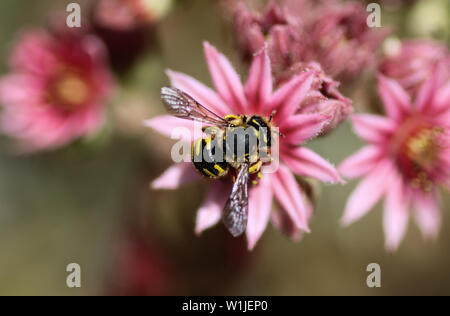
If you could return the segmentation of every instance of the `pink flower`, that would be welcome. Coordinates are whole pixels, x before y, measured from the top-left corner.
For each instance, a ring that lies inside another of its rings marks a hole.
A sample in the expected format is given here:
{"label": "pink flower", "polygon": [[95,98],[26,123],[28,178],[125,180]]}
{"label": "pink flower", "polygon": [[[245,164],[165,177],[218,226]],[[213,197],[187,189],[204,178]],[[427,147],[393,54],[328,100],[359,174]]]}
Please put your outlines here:
{"label": "pink flower", "polygon": [[152,234],[147,234],[145,238],[135,231],[126,231],[126,235],[114,244],[113,251],[114,250],[111,278],[108,283],[108,295],[131,296],[149,296],[168,295],[174,291],[175,285],[181,281],[174,276],[175,266],[174,259],[168,255],[166,250],[162,241]]}
{"label": "pink flower", "polygon": [[399,83],[380,75],[379,80],[379,90],[388,117],[366,114],[354,115],[352,119],[355,133],[370,144],[343,162],[339,167],[340,173],[349,178],[364,177],[362,181],[349,198],[342,221],[346,225],[353,223],[366,214],[385,195],[384,216],[384,229],[386,237],[386,247],[392,251],[398,247],[405,234],[411,208],[419,226],[425,237],[436,237],[439,231],[441,219],[440,214],[438,185],[450,186],[450,140],[449,136],[450,116],[450,82],[441,85],[442,76],[439,71],[435,71],[429,80],[422,85],[414,102]]}
{"label": "pink flower", "polygon": [[[260,13],[250,9],[242,3],[238,2],[234,7],[234,26],[237,36],[238,43],[245,60],[249,60],[256,53],[266,46],[270,57],[276,86],[283,84],[295,75],[308,70],[313,71],[315,79],[311,92],[304,101],[301,107],[303,113],[320,113],[329,115],[333,118],[321,134],[326,134],[335,128],[351,114],[353,110],[350,100],[342,96],[338,89],[339,83],[333,80],[323,69],[322,65],[315,61],[319,61],[329,68],[329,64],[325,58],[320,58],[324,53],[318,54],[315,46],[316,40],[311,37],[313,30],[319,29],[317,19],[320,15],[311,14],[319,9],[315,3],[308,1],[303,0],[299,1],[284,1],[279,5],[273,1]],[[347,51],[351,53],[351,61],[347,62],[345,67],[348,71],[357,59],[354,53],[360,47],[355,44],[352,48],[346,47]],[[337,59],[334,63],[342,67],[345,61]],[[338,50],[329,46],[330,52],[327,56]],[[329,6],[320,6],[320,10]],[[370,42],[374,44],[373,37]],[[339,30],[336,34],[342,34]],[[332,11],[328,9],[324,12]],[[340,50],[343,45],[339,45]]]}
{"label": "pink flower", "polygon": [[172,6],[173,2],[172,0],[160,0],[156,1],[138,0],[97,0],[94,12],[94,18],[98,23],[107,28],[122,30],[126,30],[133,29],[144,24],[148,25],[156,22],[168,13]]}
{"label": "pink flower", "polygon": [[[309,232],[308,224],[312,214],[312,205],[295,179],[295,175],[311,177],[330,183],[343,182],[333,166],[314,152],[299,145],[318,135],[331,118],[323,114],[302,114],[298,112],[299,106],[309,93],[314,79],[314,74],[310,71],[300,73],[273,92],[270,60],[265,50],[258,53],[253,60],[247,82],[243,85],[238,75],[227,58],[206,42],[204,48],[208,66],[216,91],[210,89],[194,79],[184,74],[167,71],[173,86],[186,92],[202,104],[219,115],[234,114],[257,114],[268,117],[273,110],[277,111],[273,121],[285,138],[280,139],[280,157],[281,163],[277,172],[264,175],[258,185],[251,186],[249,190],[249,206],[248,223],[246,233],[249,249],[253,249],[266,227],[270,219],[277,228],[287,233],[293,238],[299,238],[303,232]],[[215,180],[211,182],[211,190],[198,211],[196,226],[195,230],[197,234],[219,222],[222,211],[231,189],[231,181],[224,182]],[[190,163],[181,163],[171,167],[152,183],[154,189],[174,189],[186,183],[200,178]],[[192,122],[166,115],[146,121],[147,125],[164,135],[170,135],[173,127],[184,126],[192,129]],[[275,212],[271,212],[274,197],[278,202]]]}
{"label": "pink flower", "polygon": [[398,82],[410,94],[415,95],[423,83],[430,78],[432,72],[438,63],[446,60],[446,64],[442,65],[447,72],[446,76],[450,77],[450,54],[447,48],[443,44],[429,40],[410,40],[401,42],[395,42],[389,47],[385,57],[380,66],[379,69],[382,74]]}
{"label": "pink flower", "polygon": [[12,52],[10,61],[11,73],[0,79],[0,102],[3,106],[0,124],[3,132],[19,140],[23,151],[32,151],[56,148],[66,144],[77,138],[93,133],[100,127],[104,120],[104,108],[105,102],[112,90],[112,78],[105,64],[104,48],[96,38],[89,36],[73,36],[63,37],[53,36],[41,30],[32,30],[21,35],[17,44]]}
{"label": "pink flower", "polygon": [[103,40],[108,49],[111,63],[115,70],[122,72],[130,69],[134,64],[145,52],[149,48],[155,44],[155,24],[168,12],[172,5],[173,0],[160,0],[156,1],[136,0],[97,0],[92,7],[92,12],[90,15],[93,32]]}
{"label": "pink flower", "polygon": [[314,14],[314,19],[305,30],[304,34],[309,37],[309,42],[312,47],[304,47],[302,55],[308,60],[314,60],[320,62],[325,71],[333,77],[338,77],[348,79],[353,79],[365,69],[375,66],[376,59],[376,53],[387,33],[386,31],[368,27],[366,7],[362,3],[354,2],[347,2],[325,1],[323,5],[317,7]]}
{"label": "pink flower", "polygon": [[308,63],[297,63],[285,77],[290,79],[293,73],[300,73],[306,71],[311,71],[314,76],[313,82],[310,91],[303,101],[300,106],[299,113],[306,114],[310,114],[319,113],[327,115],[331,118],[328,124],[324,128],[321,133],[321,135],[325,135],[333,130],[341,123],[347,119],[349,115],[353,113],[352,101],[341,94],[338,89],[340,84],[338,82],[327,76],[319,64],[314,62]]}
{"label": "pink flower", "polygon": [[260,13],[240,4],[234,7],[235,15],[234,24],[237,40],[243,56],[247,58],[258,51],[267,43],[273,66],[274,74],[277,80],[279,75],[292,69],[297,63],[312,62],[319,62],[328,75],[345,79],[353,79],[365,69],[375,65],[376,51],[387,34],[384,30],[380,31],[367,26],[367,13],[364,5],[357,2],[341,2],[333,0],[326,1],[286,0],[277,4],[273,1]]}

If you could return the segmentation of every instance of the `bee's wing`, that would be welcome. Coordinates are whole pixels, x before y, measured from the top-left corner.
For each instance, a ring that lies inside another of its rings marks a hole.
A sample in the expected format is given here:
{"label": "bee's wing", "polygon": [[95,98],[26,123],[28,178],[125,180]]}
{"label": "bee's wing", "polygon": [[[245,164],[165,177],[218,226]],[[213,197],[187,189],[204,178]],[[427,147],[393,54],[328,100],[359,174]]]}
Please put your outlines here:
{"label": "bee's wing", "polygon": [[226,227],[235,238],[245,232],[247,224],[248,210],[248,191],[249,169],[249,164],[242,164],[239,173],[235,182],[233,186],[231,194],[224,208],[223,213],[223,222]]}
{"label": "bee's wing", "polygon": [[227,122],[222,118],[213,112],[204,107],[193,98],[186,93],[176,88],[170,87],[163,87],[161,90],[161,97],[165,106],[169,113],[176,117],[193,120],[197,120],[205,123],[214,125],[219,126],[226,126]]}

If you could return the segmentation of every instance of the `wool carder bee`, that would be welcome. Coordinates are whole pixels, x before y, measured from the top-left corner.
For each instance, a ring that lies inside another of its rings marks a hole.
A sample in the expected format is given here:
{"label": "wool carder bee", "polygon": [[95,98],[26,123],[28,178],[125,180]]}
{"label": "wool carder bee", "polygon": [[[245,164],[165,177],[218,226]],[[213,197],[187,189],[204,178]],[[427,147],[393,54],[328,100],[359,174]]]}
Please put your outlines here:
{"label": "wool carder bee", "polygon": [[273,114],[268,118],[257,115],[248,116],[231,114],[221,117],[202,105],[186,93],[173,87],[163,87],[161,91],[162,100],[169,113],[176,117],[186,119],[199,121],[208,125],[203,130],[205,137],[195,140],[192,144],[191,160],[196,170],[205,177],[216,179],[223,178],[228,175],[234,182],[231,194],[224,208],[222,220],[229,231],[235,237],[240,235],[246,230],[248,211],[248,183],[252,174],[257,178],[262,176],[260,170],[263,164],[263,158],[270,159],[272,136],[271,122]]}

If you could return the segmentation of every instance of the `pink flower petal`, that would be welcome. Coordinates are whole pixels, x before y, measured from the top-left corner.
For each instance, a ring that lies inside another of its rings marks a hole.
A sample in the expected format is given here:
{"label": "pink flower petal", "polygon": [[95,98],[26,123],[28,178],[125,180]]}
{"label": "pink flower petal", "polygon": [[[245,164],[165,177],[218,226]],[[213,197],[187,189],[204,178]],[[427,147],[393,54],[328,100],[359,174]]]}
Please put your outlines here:
{"label": "pink flower petal", "polygon": [[286,212],[298,228],[306,232],[310,232],[308,225],[308,212],[301,193],[301,189],[292,174],[287,167],[280,165],[278,170],[275,174],[271,175],[271,180],[272,188],[276,198],[285,212]]}
{"label": "pink flower petal", "polygon": [[[21,150],[28,153],[34,151],[54,148],[65,145],[76,138],[88,135],[96,131],[104,121],[104,103],[110,94],[113,84],[111,76],[105,64],[104,56],[97,54],[100,41],[90,36],[82,36],[68,39],[38,30],[24,33],[13,52],[11,62],[12,74],[1,79],[0,88],[0,102],[3,106],[1,130],[20,141]],[[80,79],[91,87],[89,96],[76,108],[66,112],[59,102],[64,102],[50,90],[56,84],[55,80],[65,77],[67,74],[81,74]]]}
{"label": "pink flower petal", "polygon": [[188,94],[201,104],[207,108],[220,116],[224,116],[233,112],[230,108],[216,93],[216,92],[201,83],[195,79],[185,74],[167,70],[166,72],[170,79],[173,86],[187,93]]}
{"label": "pink flower petal", "polygon": [[407,195],[407,190],[405,187],[401,178],[396,178],[389,187],[386,198],[384,210],[383,223],[386,241],[386,248],[390,251],[395,251],[404,237],[408,225],[409,215],[409,199]]}
{"label": "pink flower petal", "polygon": [[376,167],[380,160],[383,156],[383,152],[380,147],[371,145],[372,146],[366,146],[356,153],[342,162],[338,168],[338,170],[344,177],[349,178],[356,178],[365,175]]}
{"label": "pink flower petal", "polygon": [[319,135],[323,131],[324,127],[328,125],[331,117],[326,115],[316,113],[318,114],[299,114],[293,115],[287,118],[280,127],[280,131],[284,134],[285,138],[283,139],[283,143],[287,143],[295,145],[299,145]]}
{"label": "pink flower petal", "polygon": [[384,105],[387,115],[391,118],[398,121],[402,118],[405,113],[409,113],[411,110],[411,101],[409,96],[405,90],[395,81],[387,78],[379,74],[379,92],[383,100]]}
{"label": "pink flower petal", "polygon": [[15,111],[12,107],[2,113],[2,127],[3,131],[20,140],[20,150],[24,153],[28,153],[39,150],[56,148],[67,143],[73,139],[79,136],[78,131],[73,129],[71,122],[72,116],[68,117],[62,117],[60,112],[50,107],[44,107],[38,108],[34,106],[30,107],[18,108]]}
{"label": "pink flower petal", "polygon": [[227,58],[218,52],[216,48],[205,42],[204,45],[204,51],[210,73],[216,90],[222,98],[233,110],[235,114],[245,113],[248,107],[247,101],[245,95],[243,86],[239,76]]}
{"label": "pink flower petal", "polygon": [[29,107],[36,104],[41,105],[43,98],[43,82],[34,76],[25,74],[12,74],[1,78],[0,83],[0,101],[2,106],[7,107]]}
{"label": "pink flower petal", "polygon": [[195,230],[196,234],[201,234],[205,230],[213,226],[219,222],[221,218],[223,209],[228,198],[228,193],[231,189],[229,184],[220,182],[217,182],[213,184],[211,189],[198,211],[197,213],[196,226]]}
{"label": "pink flower petal", "polygon": [[[285,234],[293,241],[297,242],[301,240],[304,234],[304,232],[296,226],[290,217],[282,210],[277,207],[271,212],[271,222],[275,228]],[[308,209],[312,215],[312,206],[309,202]]]}
{"label": "pink flower petal", "polygon": [[437,117],[435,119],[439,121],[439,125],[449,128],[450,128],[450,108],[448,108],[447,111],[441,114]]}
{"label": "pink flower petal", "polygon": [[[181,139],[189,142],[193,141],[194,137],[194,126],[196,122],[188,120],[177,118],[170,115],[163,115],[144,121],[145,125],[155,130],[164,136],[171,137],[177,128],[182,128],[185,133],[182,133],[182,135],[175,135]],[[201,126],[199,133],[201,137]]]}
{"label": "pink flower petal", "polygon": [[418,92],[417,97],[415,104],[415,108],[422,113],[428,110],[433,110],[434,100],[435,95],[440,83],[439,80],[440,75],[438,71],[433,71],[432,75],[428,80],[424,82]]}
{"label": "pink flower petal", "polygon": [[441,221],[440,200],[438,192],[433,192],[428,194],[419,194],[415,196],[413,202],[415,219],[425,238],[434,239],[438,236],[440,229],[441,225]]}
{"label": "pink flower petal", "polygon": [[246,83],[245,90],[246,95],[248,100],[250,104],[250,110],[257,113],[261,112],[265,114],[266,106],[272,93],[272,84],[271,66],[269,58],[266,49],[264,49],[254,57],[250,70],[248,79]]}
{"label": "pink flower petal", "polygon": [[18,41],[12,52],[11,57],[10,64],[13,70],[22,71],[38,75],[45,75],[56,68],[59,64],[57,58],[52,50],[55,44],[52,38],[43,31],[36,29],[34,30],[29,30],[25,32],[20,36]]}
{"label": "pink flower petal", "polygon": [[195,170],[190,162],[183,162],[174,165],[169,168],[161,175],[151,183],[152,189],[166,189],[171,190],[176,189],[181,186],[187,183],[193,182],[201,179],[201,177]]}
{"label": "pink flower petal", "polygon": [[360,114],[356,115],[352,115],[351,119],[354,131],[357,135],[368,142],[375,143],[379,143],[384,141],[389,135],[395,131],[396,127],[396,123],[389,119],[378,115],[366,114]]}
{"label": "pink flower petal", "polygon": [[434,104],[433,108],[434,108],[438,111],[442,111],[447,109],[449,108],[450,100],[450,82],[448,82],[436,92],[436,96],[434,100]]}
{"label": "pink flower petal", "polygon": [[262,178],[259,184],[251,189],[249,193],[249,201],[248,222],[246,232],[249,250],[253,249],[265,230],[270,217],[272,207],[273,193],[269,183],[268,184],[269,177],[267,176]]}
{"label": "pink flower petal", "polygon": [[282,152],[282,160],[291,171],[298,175],[310,177],[317,179],[323,182],[338,183],[344,183],[335,167],[316,153],[304,147],[299,147],[295,148],[285,148]]}
{"label": "pink flower petal", "polygon": [[370,211],[381,198],[389,186],[394,172],[393,167],[390,161],[385,160],[379,163],[376,168],[365,177],[357,187],[348,200],[342,220],[341,219],[342,224],[346,226],[351,224],[358,220]]}
{"label": "pink flower petal", "polygon": [[289,81],[281,86],[272,96],[270,103],[268,107],[269,111],[276,110],[275,120],[281,124],[283,120],[294,114],[299,108],[302,102],[310,90],[314,77],[314,73],[311,71],[307,71],[295,76]]}
{"label": "pink flower petal", "polygon": [[105,121],[105,111],[103,107],[93,105],[80,110],[72,115],[68,123],[72,126],[69,129],[73,131],[74,135],[81,136],[85,135],[88,136],[98,131],[103,125]]}

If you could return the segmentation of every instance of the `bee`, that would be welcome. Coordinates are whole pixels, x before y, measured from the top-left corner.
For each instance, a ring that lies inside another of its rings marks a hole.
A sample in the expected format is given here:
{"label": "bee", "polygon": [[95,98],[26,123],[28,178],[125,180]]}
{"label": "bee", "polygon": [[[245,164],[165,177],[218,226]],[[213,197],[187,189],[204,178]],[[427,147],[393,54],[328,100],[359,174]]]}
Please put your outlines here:
{"label": "bee", "polygon": [[262,177],[260,170],[263,164],[261,153],[266,153],[266,158],[270,157],[272,138],[271,121],[274,113],[268,118],[256,115],[251,116],[241,115],[228,115],[221,117],[202,105],[186,93],[173,87],[162,87],[161,92],[161,97],[168,112],[175,117],[202,122],[211,126],[202,129],[206,135],[202,138],[196,140],[192,143],[191,158],[194,168],[203,176],[213,179],[218,179],[230,174],[234,182],[231,193],[223,209],[222,220],[225,226],[235,238],[246,231],[248,213],[248,184],[251,174],[258,178]]}

